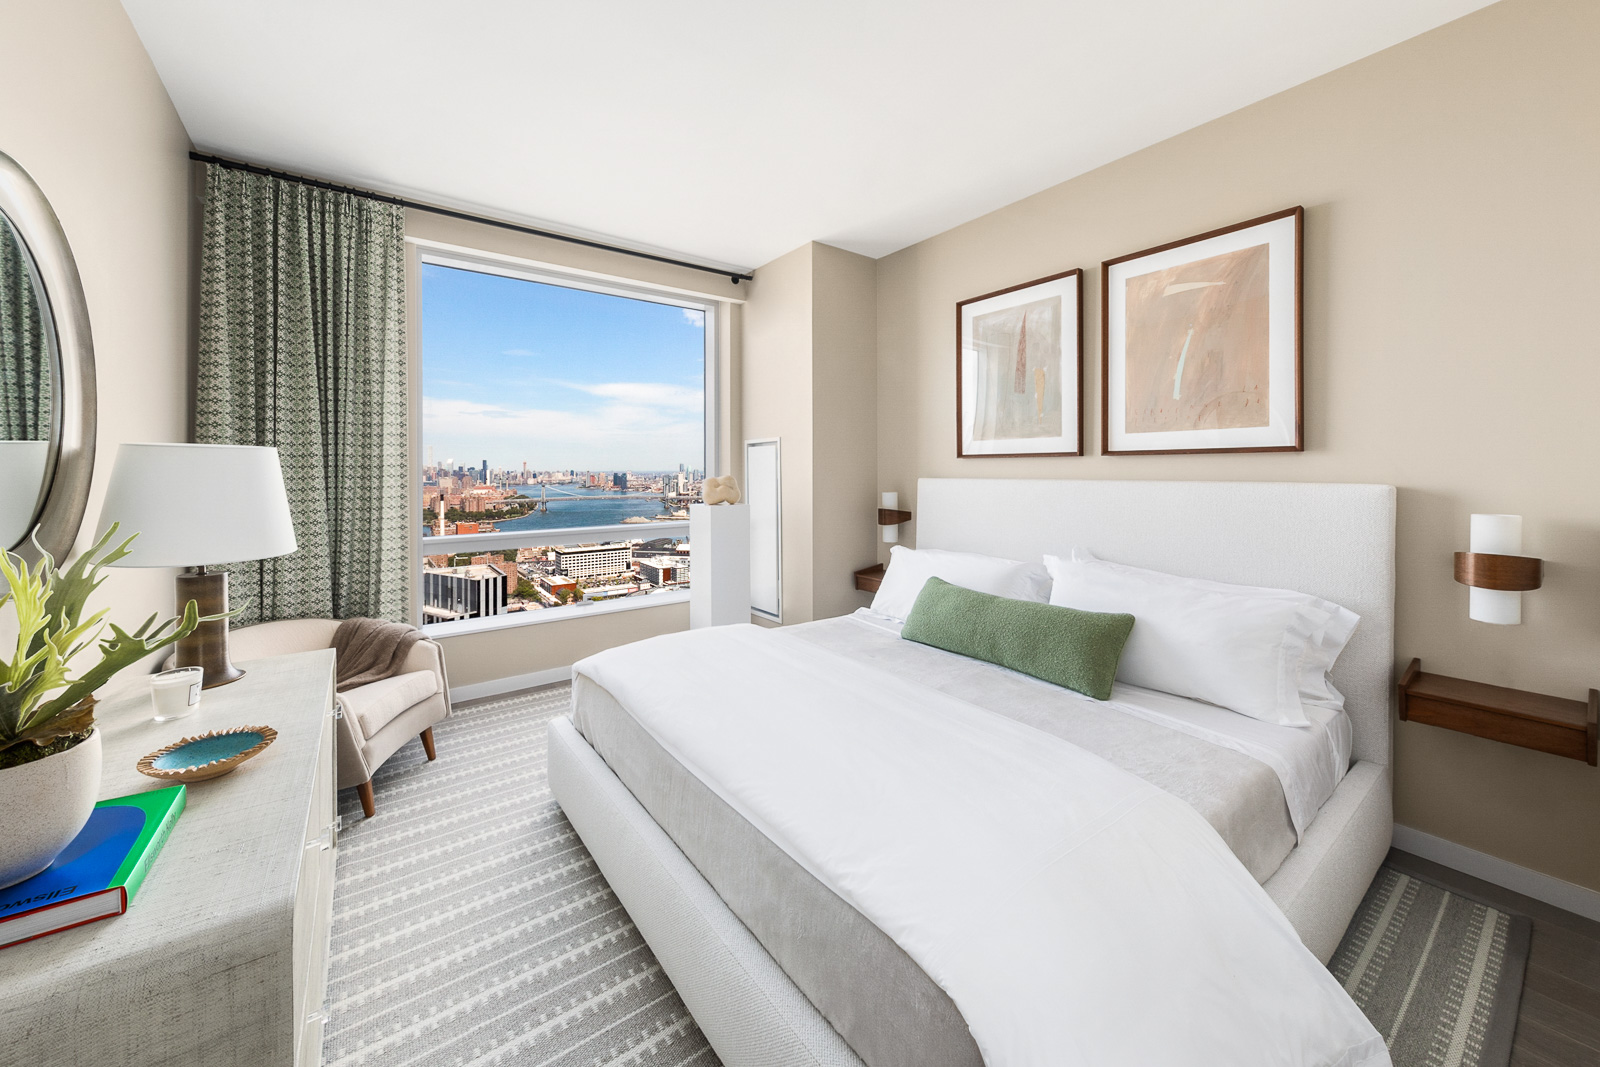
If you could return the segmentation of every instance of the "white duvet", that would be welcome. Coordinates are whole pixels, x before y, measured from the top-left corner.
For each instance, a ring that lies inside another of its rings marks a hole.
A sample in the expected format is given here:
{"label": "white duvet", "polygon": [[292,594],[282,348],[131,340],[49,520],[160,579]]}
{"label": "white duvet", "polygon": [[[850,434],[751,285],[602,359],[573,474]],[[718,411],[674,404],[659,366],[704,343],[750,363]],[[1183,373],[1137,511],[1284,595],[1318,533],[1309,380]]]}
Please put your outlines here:
{"label": "white duvet", "polygon": [[601,653],[574,667],[616,696],[667,751],[805,868],[894,939],[956,1002],[988,1066],[1199,1064],[1238,1067],[1352,1067],[1390,1063],[1380,1036],[1209,825],[1183,802],[1065,741],[773,630],[737,625],[673,634]]}
{"label": "white duvet", "polygon": [[[1025,675],[1016,675],[1028,684],[1055,691],[1063,699],[1096,703],[1102,707],[1148,721],[1248,756],[1270,766],[1280,781],[1296,836],[1303,834],[1341,780],[1349,765],[1353,736],[1347,714],[1315,706],[1304,709],[1311,725],[1305,727],[1283,726],[1254,719],[1201,701],[1117,682],[1108,701],[1102,702]],[[904,624],[887,616],[860,608],[854,615],[807,625],[826,626],[849,622],[898,637]],[[955,660],[963,660],[974,676],[1007,669],[950,653]]]}

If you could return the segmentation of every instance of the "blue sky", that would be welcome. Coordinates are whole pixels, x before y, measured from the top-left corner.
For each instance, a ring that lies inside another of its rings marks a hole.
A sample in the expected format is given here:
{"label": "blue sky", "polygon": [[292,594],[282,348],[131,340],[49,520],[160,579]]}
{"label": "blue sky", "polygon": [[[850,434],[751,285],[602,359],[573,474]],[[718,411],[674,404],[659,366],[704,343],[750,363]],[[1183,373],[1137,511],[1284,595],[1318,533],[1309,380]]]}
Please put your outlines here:
{"label": "blue sky", "polygon": [[675,470],[680,462],[692,469],[703,466],[703,312],[430,264],[422,265],[423,443],[437,461],[506,468],[604,470]]}

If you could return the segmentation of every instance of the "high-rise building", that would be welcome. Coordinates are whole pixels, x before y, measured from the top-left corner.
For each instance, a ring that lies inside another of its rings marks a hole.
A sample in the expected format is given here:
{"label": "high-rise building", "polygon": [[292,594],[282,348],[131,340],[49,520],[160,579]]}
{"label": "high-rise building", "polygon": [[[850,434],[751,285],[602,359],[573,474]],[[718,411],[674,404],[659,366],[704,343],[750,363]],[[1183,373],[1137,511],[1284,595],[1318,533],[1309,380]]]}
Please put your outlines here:
{"label": "high-rise building", "polygon": [[486,485],[489,481],[489,467],[487,459],[483,459],[481,466],[481,471],[480,482]]}
{"label": "high-rise building", "polygon": [[663,587],[689,582],[690,560],[682,556],[655,555],[635,560],[641,579],[652,584]]}
{"label": "high-rise building", "polygon": [[422,575],[423,622],[437,622],[493,616],[504,613],[506,578],[497,568],[481,565],[448,568],[425,568]]}
{"label": "high-rise building", "polygon": [[631,558],[631,546],[625,542],[557,547],[554,552],[558,571],[562,574],[574,578],[598,577],[624,573],[628,569]]}
{"label": "high-rise building", "polygon": [[505,594],[508,599],[515,593],[520,576],[516,563],[506,560],[499,554],[474,555],[470,561],[473,566],[485,566],[495,569],[505,576],[506,580]]}

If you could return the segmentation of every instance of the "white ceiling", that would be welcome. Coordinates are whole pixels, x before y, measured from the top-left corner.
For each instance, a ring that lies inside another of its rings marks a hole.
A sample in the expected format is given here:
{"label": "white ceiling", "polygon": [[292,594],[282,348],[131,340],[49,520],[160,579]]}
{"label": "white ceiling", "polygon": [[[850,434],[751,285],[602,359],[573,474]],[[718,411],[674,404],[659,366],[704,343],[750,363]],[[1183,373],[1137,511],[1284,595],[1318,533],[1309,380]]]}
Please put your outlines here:
{"label": "white ceiling", "polygon": [[472,0],[123,0],[197,148],[299,172],[735,266],[757,266],[812,239],[878,257],[1487,5],[1483,0],[814,0],[782,3],[753,0]]}

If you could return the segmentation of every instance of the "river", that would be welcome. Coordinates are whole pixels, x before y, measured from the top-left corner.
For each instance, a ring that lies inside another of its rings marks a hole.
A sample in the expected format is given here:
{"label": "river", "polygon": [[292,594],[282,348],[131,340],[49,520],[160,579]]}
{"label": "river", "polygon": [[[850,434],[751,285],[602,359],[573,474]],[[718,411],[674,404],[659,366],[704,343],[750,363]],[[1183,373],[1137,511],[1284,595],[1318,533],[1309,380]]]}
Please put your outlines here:
{"label": "river", "polygon": [[[659,496],[647,493],[620,493],[613,491],[562,486],[562,493],[547,489],[548,512],[535,511],[519,518],[499,519],[490,514],[483,516],[494,521],[496,532],[505,532],[616,524],[633,517],[653,518],[664,513]],[[538,499],[539,486],[519,487],[524,495]],[[647,537],[648,525],[637,524],[640,537]]]}

